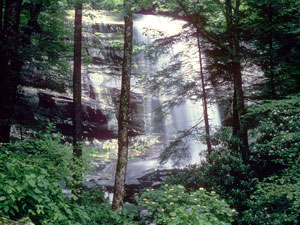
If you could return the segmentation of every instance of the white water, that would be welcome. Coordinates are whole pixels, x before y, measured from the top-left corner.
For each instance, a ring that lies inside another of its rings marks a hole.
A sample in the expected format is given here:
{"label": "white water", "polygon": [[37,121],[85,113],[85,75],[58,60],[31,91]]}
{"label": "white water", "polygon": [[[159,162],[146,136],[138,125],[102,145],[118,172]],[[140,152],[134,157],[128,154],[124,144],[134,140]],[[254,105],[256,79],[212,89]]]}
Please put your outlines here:
{"label": "white water", "polygon": [[[178,136],[178,132],[189,129],[197,124],[197,128],[204,128],[204,123],[199,123],[203,118],[203,111],[201,98],[196,101],[186,98],[182,99],[181,104],[175,107],[160,121],[156,120],[161,116],[154,110],[162,105],[163,101],[177,97],[182,97],[163,89],[151,91],[141,87],[138,81],[142,77],[152,78],[159,70],[172,63],[172,56],[184,51],[184,53],[179,60],[184,60],[183,68],[177,71],[174,76],[180,77],[182,81],[194,81],[197,85],[193,88],[198,88],[198,93],[201,93],[200,87],[199,66],[199,58],[196,47],[196,42],[183,40],[173,45],[168,52],[160,55],[156,60],[148,57],[145,52],[141,52],[133,57],[133,66],[132,70],[133,74],[131,83],[133,92],[141,94],[144,99],[144,119],[145,125],[144,134],[145,144],[155,143],[154,149],[166,146]],[[198,139],[192,138],[184,138],[182,142],[183,147],[187,147],[189,151],[184,154],[179,154],[179,158],[174,154],[172,159],[168,160],[166,164],[162,165],[159,162],[159,153],[152,154],[147,159],[140,161],[136,160],[128,162],[127,177],[126,183],[135,183],[135,178],[139,177],[152,170],[172,167],[174,162],[177,162],[179,166],[183,166],[200,162],[200,158],[199,153],[206,149],[206,145],[200,142],[198,135]],[[180,33],[185,22],[161,16],[147,15],[136,15],[134,21],[134,42],[149,45],[154,42],[157,38],[173,35]],[[103,67],[98,72],[96,67],[93,72],[87,74],[91,84],[96,94],[96,101],[107,106],[108,110],[112,110],[113,102],[103,102],[101,96],[106,93],[104,88],[115,88],[120,89],[121,84],[119,76],[109,76],[103,72]],[[215,105],[208,105],[208,112],[211,126],[216,126],[220,125],[220,120],[218,111]],[[103,169],[105,174],[114,174],[115,170],[115,162]],[[117,127],[116,118],[112,118],[109,122],[108,126],[113,129]],[[113,185],[113,175],[109,180],[98,181],[97,184],[108,184]],[[190,97],[195,99],[195,96]],[[110,36],[106,34],[107,38]]]}
{"label": "white water", "polygon": [[[160,55],[157,59],[152,61],[143,54],[138,55],[137,61],[147,65],[146,76],[150,77],[152,76],[161,69],[172,63],[173,56],[179,53],[184,53],[179,60],[184,60],[188,59],[188,63],[184,65],[181,71],[177,71],[177,76],[182,76],[182,81],[195,80],[199,85],[196,87],[200,88],[200,78],[198,74],[199,68],[199,59],[195,41],[192,47],[190,45],[190,41],[182,40],[170,46],[171,50],[164,54]],[[161,123],[159,131],[164,138],[165,146],[177,136],[179,131],[183,131],[192,128],[198,123],[197,128],[204,127],[204,122],[199,123],[199,121],[203,120],[203,109],[201,100],[193,101],[188,98],[183,97],[182,102],[180,105],[174,107]],[[162,16],[146,15],[138,15],[134,23],[134,35],[135,41],[139,43],[142,42],[149,45],[158,38],[171,36],[180,33],[185,22]],[[184,138],[183,143],[184,147],[187,147],[189,151],[187,152],[186,157],[176,161],[182,166],[190,164],[200,163],[200,158],[199,153],[206,149],[206,145],[193,138]],[[147,92],[146,103],[146,113],[150,115],[150,122],[147,123],[147,131],[151,130],[151,127],[156,127],[160,124],[155,124],[153,112],[160,103],[164,100],[175,97],[175,96],[164,94],[164,88],[161,88],[160,92],[155,91],[151,93]],[[210,120],[210,124],[213,126],[220,126],[220,119],[218,111],[215,105],[208,105],[208,112]],[[188,67],[193,69],[194,73],[186,73],[184,69]],[[152,103],[156,100],[156,104]],[[153,133],[151,131],[148,135]]]}

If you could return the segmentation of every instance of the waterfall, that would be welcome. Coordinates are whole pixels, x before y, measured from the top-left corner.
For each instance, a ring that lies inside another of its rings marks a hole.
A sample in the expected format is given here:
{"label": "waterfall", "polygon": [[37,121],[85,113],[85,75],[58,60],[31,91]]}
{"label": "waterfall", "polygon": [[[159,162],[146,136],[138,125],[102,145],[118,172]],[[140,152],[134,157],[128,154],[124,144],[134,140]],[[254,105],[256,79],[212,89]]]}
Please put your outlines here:
{"label": "waterfall", "polygon": [[[159,117],[153,114],[157,108],[161,106],[162,100],[174,97],[165,94],[162,87],[159,94],[156,90],[151,92],[147,91],[145,114],[150,115],[146,124],[147,128],[147,135],[153,135],[152,131],[148,130],[153,127],[159,132],[161,137],[160,141],[166,146],[177,136],[178,132],[190,129],[196,125],[203,117],[202,101],[198,99],[198,101],[193,101],[190,99],[196,96],[190,96],[190,98],[184,97],[179,105],[170,110],[170,112],[159,125],[154,118]],[[182,31],[182,28],[185,22],[167,17],[154,15],[137,15],[134,24],[134,38],[137,43],[143,43],[148,46],[152,44],[159,36],[162,32],[166,36],[176,35]],[[172,63],[172,57],[183,52],[186,52],[189,47],[181,40],[171,46],[172,50],[162,54],[151,61],[143,52],[135,57],[134,60],[138,65],[144,65],[143,69],[147,72],[145,74],[148,78],[152,76],[167,65]],[[195,139],[190,137],[187,137],[182,140],[183,148],[187,148],[188,151],[184,152],[177,157],[173,157],[174,160],[182,166],[190,164],[200,163],[200,158],[199,153],[206,149],[206,145]],[[215,105],[208,105],[208,111],[211,125],[216,126],[220,125],[220,119]],[[190,61],[190,65],[197,71],[199,64],[198,51],[191,51],[184,56],[195,59]],[[200,80],[200,76],[198,77],[196,72],[194,72],[193,76],[188,77],[188,79],[196,79]],[[199,128],[204,127],[204,122],[198,124],[195,128]],[[139,71],[135,71],[135,73],[144,73],[140,69]],[[183,76],[179,71],[178,75]],[[141,66],[136,67],[140,68]]]}
{"label": "waterfall", "polygon": [[[178,132],[186,130],[192,127],[199,128],[204,127],[204,122],[195,126],[203,117],[202,101],[196,96],[201,93],[200,86],[200,77],[197,72],[187,73],[187,68],[195,72],[199,66],[196,44],[192,48],[186,40],[179,40],[168,49],[159,54],[153,51],[150,56],[143,50],[159,39],[180,33],[185,22],[162,16],[152,15],[134,15],[134,43],[138,50],[133,57],[132,76],[131,83],[132,87],[131,98],[131,146],[129,151],[133,153],[136,148],[145,147],[149,153],[144,160],[130,160],[128,166],[127,183],[134,182],[135,179],[148,171],[159,168],[167,168],[178,162],[178,166],[183,166],[200,161],[199,153],[207,147],[196,138],[186,137],[182,140],[180,147],[187,148],[187,152],[179,151],[179,156],[174,155],[163,166],[159,162],[159,155],[163,149],[178,137]],[[99,19],[95,19],[87,32],[85,39],[88,55],[93,58],[93,63],[87,67],[83,79],[83,98],[90,101],[92,99],[95,104],[95,108],[99,109],[106,117],[106,128],[116,135],[110,137],[106,140],[94,140],[98,147],[108,151],[117,150],[117,142],[116,138],[117,128],[118,101],[121,84],[121,63],[122,49],[115,46],[124,42],[121,29],[123,21],[112,13],[105,12]],[[182,98],[174,92],[163,88],[152,90],[141,85],[140,80],[146,77],[150,80],[156,79],[156,75],[168,65],[172,64],[176,55],[183,65],[171,74],[181,82],[192,81],[196,84],[190,91],[196,92],[188,97]],[[160,120],[161,114],[155,110],[164,105],[165,100],[180,98],[180,104],[174,107]],[[220,125],[219,115],[215,105],[209,105],[208,110],[211,125],[215,126]],[[98,184],[112,183],[112,177],[106,174],[113,174],[115,170],[115,163],[111,163],[103,170],[108,181],[102,181]],[[185,64],[184,60],[190,62]]]}

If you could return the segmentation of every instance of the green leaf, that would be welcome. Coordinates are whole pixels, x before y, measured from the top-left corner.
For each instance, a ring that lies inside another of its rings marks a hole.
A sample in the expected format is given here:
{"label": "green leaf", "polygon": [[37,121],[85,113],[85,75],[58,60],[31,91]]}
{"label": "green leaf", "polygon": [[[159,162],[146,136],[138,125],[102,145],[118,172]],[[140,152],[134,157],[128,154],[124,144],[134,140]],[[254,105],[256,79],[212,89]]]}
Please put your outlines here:
{"label": "green leaf", "polygon": [[12,164],[8,162],[6,164],[7,169],[10,170],[12,166]]}
{"label": "green leaf", "polygon": [[78,200],[78,197],[76,195],[72,194],[71,193],[71,198],[76,201]]}
{"label": "green leaf", "polygon": [[0,197],[0,201],[2,201],[6,200],[6,197],[2,196]]}
{"label": "green leaf", "polygon": [[16,199],[15,195],[10,195],[10,197],[14,203],[16,200]]}
{"label": "green leaf", "polygon": [[5,205],[4,210],[6,213],[8,212],[10,208],[7,206],[6,207]]}
{"label": "green leaf", "polygon": [[20,186],[16,186],[17,191],[20,192],[24,189]]}
{"label": "green leaf", "polygon": [[29,180],[28,181],[29,185],[32,187],[36,187],[36,181],[31,179]]}
{"label": "green leaf", "polygon": [[175,217],[176,215],[176,213],[175,212],[171,212],[170,215],[171,216]]}
{"label": "green leaf", "polygon": [[34,192],[38,194],[42,194],[44,192],[40,191],[37,187],[36,189],[35,187]]}
{"label": "green leaf", "polygon": [[7,187],[6,193],[7,192],[9,194],[13,193],[12,192],[12,191],[11,187]]}

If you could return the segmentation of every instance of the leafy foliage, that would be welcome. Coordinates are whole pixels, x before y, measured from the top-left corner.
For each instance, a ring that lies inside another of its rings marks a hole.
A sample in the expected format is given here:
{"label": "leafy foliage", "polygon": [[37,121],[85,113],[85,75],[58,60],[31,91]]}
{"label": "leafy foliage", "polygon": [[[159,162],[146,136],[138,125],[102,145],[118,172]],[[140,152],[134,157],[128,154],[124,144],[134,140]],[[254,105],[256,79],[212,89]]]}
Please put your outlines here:
{"label": "leafy foliage", "polygon": [[[45,169],[37,167],[32,162],[30,158],[23,154],[17,153],[10,153],[5,150],[5,154],[1,153],[1,161],[6,163],[1,165],[1,184],[0,188],[1,192],[1,210],[4,215],[9,217],[29,215],[32,216],[36,216],[47,213],[51,208],[53,196],[58,196],[63,199],[62,193],[60,196],[59,195],[62,191],[59,184],[56,182],[51,182],[50,175]],[[11,158],[11,154],[15,155]]]}
{"label": "leafy foliage", "polygon": [[262,102],[250,108],[246,117],[250,123],[258,125],[253,129],[253,134],[255,141],[252,145],[252,152],[253,170],[256,171],[257,176],[261,178],[276,174],[280,174],[285,170],[293,168],[295,166],[299,167],[300,150],[300,135],[299,131],[300,121],[300,111],[299,96],[295,95],[282,100],[273,100]]}
{"label": "leafy foliage", "polygon": [[125,225],[130,225],[139,224],[135,220],[137,216],[137,212],[133,210],[134,211],[129,211],[125,209],[119,212],[112,211],[111,206],[111,205],[107,203],[102,201],[102,197],[101,195],[99,199],[99,192],[92,192],[92,194],[89,190],[89,192],[84,192],[83,195],[83,202],[82,204],[86,206],[85,211],[89,216],[89,217],[94,223],[92,224],[101,224],[105,225],[109,224],[122,225],[127,224]]}
{"label": "leafy foliage", "polygon": [[232,143],[236,142],[231,137],[231,130],[223,128],[212,136],[212,141],[215,145],[213,153],[209,159],[209,163],[204,162],[200,165],[187,168],[170,178],[167,182],[174,184],[181,184],[190,189],[194,190],[201,186],[211,190],[216,190],[231,206],[236,208],[239,213],[240,217],[235,217],[238,224],[296,224],[299,220],[299,192],[297,188],[299,184],[299,160],[300,156],[299,147],[299,95],[294,95],[281,100],[267,100],[259,102],[248,109],[248,113],[244,119],[248,121],[248,126],[252,128],[251,159],[250,163],[246,165],[242,162],[241,157],[237,152],[231,149]]}
{"label": "leafy foliage", "polygon": [[262,182],[257,185],[253,194],[248,201],[247,205],[248,209],[244,212],[243,221],[252,224],[296,224],[300,221],[299,206],[300,197],[299,192],[299,171],[300,167],[299,162],[300,157],[299,134],[299,95],[294,95],[281,100],[271,100],[258,103],[258,105],[251,107],[246,118],[256,126],[253,131],[256,142],[252,144],[252,170],[255,171],[256,175]]}
{"label": "leafy foliage", "polygon": [[[23,65],[21,80],[23,85],[35,86],[43,88],[48,88],[62,92],[63,91],[70,87],[71,81],[70,77],[71,69],[69,62],[71,58],[72,46],[69,40],[72,40],[72,30],[68,22],[65,17],[66,1],[40,0],[35,2],[29,1],[25,1],[23,5],[24,10],[22,11],[21,18],[21,30],[20,35],[21,43],[19,51]],[[29,29],[31,32],[27,34]]]}
{"label": "leafy foliage", "polygon": [[[103,223],[96,222],[98,217],[109,218],[115,221],[124,221],[127,217],[124,218],[109,211],[108,207],[97,202],[97,205],[91,203],[96,201],[90,197],[88,201],[81,205],[76,204],[77,196],[63,194],[62,186],[63,180],[67,184],[66,188],[70,187],[71,169],[77,170],[73,165],[72,154],[72,150],[70,145],[61,143],[61,137],[58,135],[53,135],[54,128],[50,126],[46,132],[37,134],[36,139],[17,142],[1,146],[0,157],[0,217],[6,217],[14,220],[25,217],[30,217],[34,223],[43,224],[86,224],[86,225]],[[104,214],[99,213],[102,208],[106,209]],[[84,158],[89,159],[85,154]],[[95,196],[93,193],[89,195]]]}
{"label": "leafy foliage", "polygon": [[257,180],[252,180],[253,176],[249,166],[244,164],[239,153],[231,149],[232,144],[237,140],[232,139],[232,133],[230,128],[222,128],[211,137],[212,143],[216,146],[214,146],[212,154],[209,156],[208,161],[204,161],[199,165],[195,165],[185,168],[174,176],[169,178],[166,182],[174,184],[181,184],[190,190],[195,190],[202,186],[210,190],[214,190],[228,202],[233,207],[239,211],[244,208],[246,203],[245,201],[249,196],[253,187],[255,186]]}
{"label": "leafy foliage", "polygon": [[261,94],[267,98],[273,97],[282,97],[288,94],[297,93],[299,89],[299,43],[298,39],[300,30],[299,25],[299,13],[300,5],[298,0],[286,0],[282,1],[266,0],[258,1],[250,0],[246,0],[243,12],[245,16],[241,25],[242,36],[250,45],[254,46],[255,52],[252,51],[250,60],[260,66],[264,73],[267,80],[265,88]]}
{"label": "leafy foliage", "polygon": [[[1,216],[5,216],[13,219],[27,216],[31,217],[33,221],[49,220],[51,217],[51,220],[63,224],[62,221],[66,219],[66,215],[70,214],[70,200],[66,199],[62,192],[61,186],[57,180],[62,176],[55,173],[58,172],[52,162],[54,155],[57,160],[57,164],[60,169],[60,161],[64,156],[55,154],[49,159],[45,159],[37,154],[33,155],[31,150],[38,150],[30,144],[21,143],[19,146],[10,146],[7,148],[2,146],[1,155],[1,163],[1,183],[0,187],[1,197],[1,202],[0,206]],[[45,146],[41,145],[39,147],[46,147],[49,141],[43,139]],[[10,151],[15,147],[17,147],[15,152]]]}
{"label": "leafy foliage", "polygon": [[220,200],[218,195],[214,191],[208,192],[203,188],[199,188],[199,190],[190,193],[181,185],[170,185],[166,184],[157,190],[148,190],[141,195],[137,200],[139,204],[148,210],[147,220],[153,220],[159,224],[225,224],[230,224],[232,221],[232,216],[235,211],[230,209],[228,205],[224,200]]}
{"label": "leafy foliage", "polygon": [[299,174],[295,173],[290,173],[286,176],[279,177],[277,176],[273,176],[267,179],[263,182],[258,185],[256,190],[253,195],[251,195],[248,201],[248,205],[249,209],[244,212],[243,217],[243,221],[247,224],[269,224],[275,225],[294,224],[298,224],[300,220],[300,214],[299,210],[300,204],[300,193],[299,189],[300,181]]}

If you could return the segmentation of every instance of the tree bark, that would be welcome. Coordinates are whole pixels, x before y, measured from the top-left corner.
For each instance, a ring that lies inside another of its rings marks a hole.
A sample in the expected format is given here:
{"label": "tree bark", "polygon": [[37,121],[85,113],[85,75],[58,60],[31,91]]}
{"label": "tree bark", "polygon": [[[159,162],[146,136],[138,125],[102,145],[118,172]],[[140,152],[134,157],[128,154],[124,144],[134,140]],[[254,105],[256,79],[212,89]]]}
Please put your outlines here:
{"label": "tree bark", "polygon": [[22,0],[12,0],[10,1],[6,1],[5,10],[4,20],[4,24],[0,40],[0,67],[1,71],[0,80],[0,111],[1,109],[0,118],[0,141],[5,143],[9,142],[10,136],[10,132],[12,121],[12,117],[14,110],[14,105],[16,98],[17,88],[19,76],[20,63],[21,63],[18,57],[18,39],[20,18],[21,4]]}
{"label": "tree bark", "polygon": [[200,33],[198,28],[197,31],[197,41],[199,57],[200,69],[201,82],[202,90],[202,96],[203,108],[205,127],[206,138],[207,148],[207,154],[208,156],[211,154],[212,150],[210,138],[210,130],[208,114],[207,105],[207,99],[205,83],[204,78],[202,60],[201,48],[200,37]]}
{"label": "tree bark", "polygon": [[250,153],[249,152],[247,128],[245,126],[242,121],[242,116],[246,113],[245,109],[243,89],[241,62],[240,61],[240,46],[238,26],[239,24],[239,14],[240,0],[236,0],[236,4],[233,8],[231,0],[226,0],[226,13],[225,17],[226,17],[228,37],[231,61],[231,68],[234,80],[233,108],[233,136],[237,138],[237,142],[235,146],[242,154],[243,161],[246,163],[248,162]]}
{"label": "tree bark", "polygon": [[242,153],[242,158],[245,163],[248,163],[250,154],[249,152],[248,139],[248,131],[242,120],[242,116],[246,113],[244,102],[243,87],[242,82],[241,67],[240,62],[234,62],[233,64],[234,80],[234,86],[233,107],[233,136],[237,137],[238,141],[237,145],[236,145],[238,150]]}
{"label": "tree bark", "polygon": [[76,4],[75,7],[75,19],[74,42],[74,54],[73,77],[73,151],[75,159],[75,163],[77,171],[74,171],[73,177],[75,181],[76,185],[76,190],[82,186],[82,162],[81,164],[82,158],[82,115],[81,92],[81,60],[82,38],[82,4]]}
{"label": "tree bark", "polygon": [[112,209],[115,211],[121,210],[123,206],[123,201],[125,193],[125,184],[127,167],[128,157],[128,134],[129,118],[130,96],[130,79],[132,59],[132,51],[133,47],[132,43],[133,39],[133,23],[132,18],[131,5],[130,0],[125,0],[124,3],[125,14],[124,19],[125,23],[124,42],[124,51],[122,69],[122,84],[120,98],[120,103],[118,125],[118,159],[115,178],[114,192],[114,196],[112,205]]}
{"label": "tree bark", "polygon": [[275,78],[274,68],[273,51],[273,27],[272,29],[273,21],[273,15],[272,2],[270,1],[268,8],[268,23],[270,27],[269,29],[270,29],[268,33],[269,49],[269,76],[270,82],[271,94],[273,99],[276,99]]}

